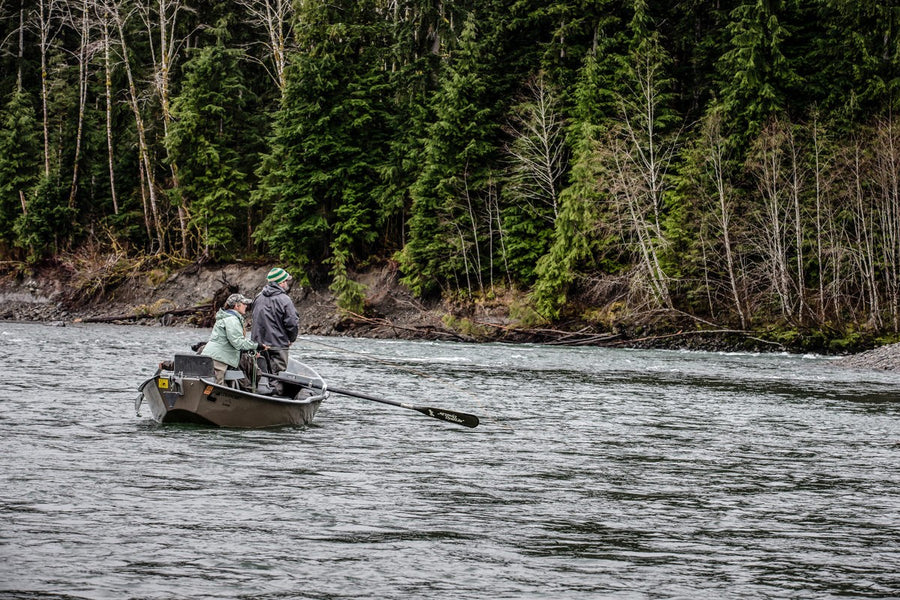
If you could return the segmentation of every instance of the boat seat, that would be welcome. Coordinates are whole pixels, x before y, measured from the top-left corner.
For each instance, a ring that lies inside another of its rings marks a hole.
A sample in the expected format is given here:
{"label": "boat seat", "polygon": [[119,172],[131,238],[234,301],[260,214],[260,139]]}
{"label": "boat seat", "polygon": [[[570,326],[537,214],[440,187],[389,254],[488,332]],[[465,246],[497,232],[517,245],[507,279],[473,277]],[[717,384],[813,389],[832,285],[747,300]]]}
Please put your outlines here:
{"label": "boat seat", "polygon": [[211,378],[215,377],[214,365],[212,357],[193,354],[175,354],[173,364],[173,370],[175,374],[179,374],[186,377],[198,377]]}

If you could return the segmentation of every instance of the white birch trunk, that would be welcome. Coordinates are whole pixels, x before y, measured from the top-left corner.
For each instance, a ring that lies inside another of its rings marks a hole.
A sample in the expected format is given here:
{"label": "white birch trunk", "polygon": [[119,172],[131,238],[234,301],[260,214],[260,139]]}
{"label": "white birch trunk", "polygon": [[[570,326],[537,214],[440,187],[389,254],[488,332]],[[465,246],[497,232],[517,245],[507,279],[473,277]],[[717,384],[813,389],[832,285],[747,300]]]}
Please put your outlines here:
{"label": "white birch trunk", "polygon": [[156,194],[156,187],[146,137],[144,121],[140,111],[137,91],[128,55],[128,49],[124,34],[124,21],[118,10],[118,5],[114,2],[110,5],[119,35],[119,41],[122,51],[122,56],[129,87],[129,100],[136,123],[139,146],[139,157],[146,180],[146,187],[149,203],[151,224],[158,244],[157,253],[164,253],[166,249],[163,229]]}

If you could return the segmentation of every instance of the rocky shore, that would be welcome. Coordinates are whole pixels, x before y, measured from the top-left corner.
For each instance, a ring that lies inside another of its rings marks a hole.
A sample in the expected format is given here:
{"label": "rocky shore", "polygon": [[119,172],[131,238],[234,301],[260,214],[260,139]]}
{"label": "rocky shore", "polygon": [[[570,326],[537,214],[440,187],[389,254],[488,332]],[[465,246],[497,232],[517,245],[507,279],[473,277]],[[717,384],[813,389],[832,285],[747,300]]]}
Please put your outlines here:
{"label": "rocky shore", "polygon": [[[136,273],[111,285],[103,285],[101,279],[54,266],[39,267],[26,274],[10,272],[0,275],[0,320],[50,322],[61,324],[77,322],[102,322],[159,326],[211,327],[216,310],[230,293],[240,292],[253,298],[264,285],[266,273],[274,265],[269,263],[235,263],[224,265],[193,265],[168,273],[153,271]],[[396,267],[388,266],[362,275],[358,278],[367,288],[366,315],[348,315],[337,309],[333,294],[325,287],[295,285],[290,294],[298,312],[302,334],[319,335],[349,335],[391,338],[465,339],[469,337],[446,326],[443,319],[446,312],[438,305],[426,305],[416,300],[399,284]]]}
{"label": "rocky shore", "polygon": [[[358,280],[366,286],[366,315],[352,315],[337,310],[332,292],[326,288],[295,285],[290,293],[300,316],[301,334],[402,339],[527,342],[566,345],[704,350],[783,351],[787,349],[745,333],[726,330],[699,330],[690,323],[670,325],[667,330],[617,327],[612,331],[602,331],[589,326],[567,328],[526,327],[511,317],[509,300],[460,309],[441,303],[426,304],[413,297],[400,283],[396,265],[389,263],[358,276]],[[253,298],[265,283],[265,276],[273,263],[236,263],[224,265],[191,265],[170,273],[154,270],[135,272],[111,285],[101,276],[91,276],[58,266],[39,267],[27,273],[8,271],[0,275],[0,320],[50,322],[62,325],[77,322],[105,322],[154,326],[211,327],[215,310],[229,294],[238,291]],[[856,369],[900,370],[900,343],[837,359],[834,364]]]}
{"label": "rocky shore", "polygon": [[841,358],[834,362],[844,367],[865,370],[900,371],[900,344],[891,344],[867,351]]}

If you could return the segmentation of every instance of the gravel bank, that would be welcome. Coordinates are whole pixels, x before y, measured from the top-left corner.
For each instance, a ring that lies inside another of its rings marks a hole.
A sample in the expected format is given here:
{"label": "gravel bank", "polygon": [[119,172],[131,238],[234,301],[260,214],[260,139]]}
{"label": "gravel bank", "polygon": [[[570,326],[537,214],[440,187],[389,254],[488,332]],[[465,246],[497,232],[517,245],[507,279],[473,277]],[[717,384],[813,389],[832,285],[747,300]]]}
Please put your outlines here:
{"label": "gravel bank", "polygon": [[891,344],[842,358],[835,361],[835,364],[849,368],[871,370],[900,371],[900,344]]}

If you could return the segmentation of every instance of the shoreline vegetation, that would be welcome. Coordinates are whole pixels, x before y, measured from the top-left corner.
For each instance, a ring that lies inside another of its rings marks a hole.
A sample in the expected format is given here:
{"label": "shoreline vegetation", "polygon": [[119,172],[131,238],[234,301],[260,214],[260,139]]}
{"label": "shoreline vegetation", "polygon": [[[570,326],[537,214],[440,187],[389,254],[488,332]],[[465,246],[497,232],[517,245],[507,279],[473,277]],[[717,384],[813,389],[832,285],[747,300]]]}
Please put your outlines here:
{"label": "shoreline vegetation", "polygon": [[[445,300],[428,303],[416,298],[401,281],[396,263],[386,262],[354,276],[365,293],[364,313],[339,309],[334,293],[325,286],[295,285],[291,295],[300,316],[301,335],[313,335],[472,342],[537,343],[551,345],[764,352],[811,352],[823,354],[855,354],[840,361],[853,368],[894,370],[900,367],[900,346],[873,335],[829,341],[820,331],[809,334],[772,328],[755,331],[735,329],[674,311],[657,311],[641,315],[621,313],[603,320],[575,319],[543,322],[528,311],[525,295],[507,290],[478,302],[454,303]],[[30,267],[7,263],[0,267],[0,320],[41,322],[62,325],[73,323],[104,323],[209,328],[216,310],[230,293],[237,291],[253,297],[261,288],[272,261],[213,264],[166,265],[160,261],[125,261],[111,256],[91,264],[68,261],[47,262]]]}
{"label": "shoreline vegetation", "polygon": [[539,2],[268,2],[43,0],[0,3],[0,263],[7,287],[7,319],[204,323],[221,288],[240,283],[247,266],[263,260],[289,268],[299,284],[296,301],[310,333],[581,345],[849,353],[900,342],[900,13],[889,4],[836,1],[683,3],[550,0]]}

